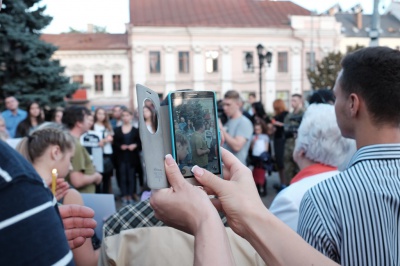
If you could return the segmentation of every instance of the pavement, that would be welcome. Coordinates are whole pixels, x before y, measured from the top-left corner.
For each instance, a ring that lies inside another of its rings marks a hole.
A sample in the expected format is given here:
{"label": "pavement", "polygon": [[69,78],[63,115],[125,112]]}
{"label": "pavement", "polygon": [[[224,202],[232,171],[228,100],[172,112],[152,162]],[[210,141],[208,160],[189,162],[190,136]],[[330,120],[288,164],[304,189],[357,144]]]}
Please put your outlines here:
{"label": "pavement", "polygon": [[[276,190],[272,187],[275,183],[279,183],[279,177],[277,172],[273,172],[272,175],[267,177],[267,195],[261,198],[266,207],[269,208],[273,200],[277,194]],[[120,199],[118,199],[118,195],[120,195],[120,192],[115,177],[112,177],[112,184],[113,192],[115,196],[116,200],[116,209],[118,210],[122,207]],[[139,187],[139,186],[140,185],[136,186]]]}

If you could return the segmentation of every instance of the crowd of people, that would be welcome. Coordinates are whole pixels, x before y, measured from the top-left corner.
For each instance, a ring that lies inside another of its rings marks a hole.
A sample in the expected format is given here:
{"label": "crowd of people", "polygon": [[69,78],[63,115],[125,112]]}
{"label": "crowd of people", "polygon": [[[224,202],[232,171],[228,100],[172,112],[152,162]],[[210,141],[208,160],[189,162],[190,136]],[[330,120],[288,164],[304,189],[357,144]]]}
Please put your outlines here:
{"label": "crowd of people", "polygon": [[[73,106],[55,111],[51,122],[46,122],[40,106],[37,102],[28,103],[26,111],[20,109],[16,97],[5,97],[6,108],[0,120],[0,139],[21,138],[15,150],[0,140],[0,199],[3,204],[0,220],[0,245],[6,249],[0,263],[6,265],[37,263],[41,264],[80,265],[142,265],[175,264],[182,262],[197,265],[324,265],[400,265],[400,218],[400,127],[400,74],[393,70],[400,66],[400,52],[389,48],[376,47],[360,49],[344,57],[333,91],[321,90],[314,92],[308,100],[310,106],[305,106],[302,94],[292,94],[290,111],[281,98],[273,102],[274,114],[267,114],[262,103],[251,93],[247,103],[236,90],[227,91],[220,103],[219,127],[222,143],[223,178],[217,177],[206,169],[211,146],[206,141],[204,121],[192,121],[183,115],[178,118],[176,139],[177,160],[166,154],[164,167],[171,187],[148,192],[141,154],[142,145],[134,113],[122,106],[114,106],[110,117],[105,109],[99,108],[93,113],[84,107]],[[112,193],[111,181],[115,175],[120,192],[118,197],[124,207],[105,221],[101,247],[95,242],[93,212],[84,206],[81,193]],[[278,172],[280,183],[273,185],[279,193],[268,210],[259,195],[265,195],[267,178],[273,171]],[[145,125],[152,134],[157,130],[156,112],[151,102],[146,103],[143,110]],[[189,169],[201,186],[193,186],[184,180],[181,164],[190,152],[195,165]],[[102,158],[100,167],[95,160],[95,149],[99,149]],[[13,251],[23,252],[24,256],[15,256]]]}

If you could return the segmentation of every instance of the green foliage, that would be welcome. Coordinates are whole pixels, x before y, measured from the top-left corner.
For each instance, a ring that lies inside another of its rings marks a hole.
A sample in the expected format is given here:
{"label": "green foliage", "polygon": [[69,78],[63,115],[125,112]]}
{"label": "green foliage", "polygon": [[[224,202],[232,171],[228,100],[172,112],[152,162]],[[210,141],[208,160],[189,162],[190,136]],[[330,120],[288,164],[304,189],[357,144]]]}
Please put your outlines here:
{"label": "green foliage", "polygon": [[93,25],[93,32],[84,31],[75,29],[76,28],[69,27],[69,31],[66,33],[83,33],[81,34],[86,33],[108,33],[106,27],[99,26],[95,25]]}
{"label": "green foliage", "polygon": [[47,106],[51,108],[64,105],[64,100],[65,96],[70,95],[78,88],[78,84],[71,84],[68,77],[63,75],[64,69],[57,60],[50,59],[57,48],[51,44],[43,42],[40,38],[40,31],[51,23],[52,18],[43,14],[46,8],[45,6],[39,8],[38,3],[42,0],[3,0],[3,8],[0,13],[0,98],[3,99],[8,95],[15,95],[19,100],[21,106],[26,106],[27,102],[34,100],[39,102],[43,107]]}
{"label": "green foliage", "polygon": [[[340,52],[331,52],[320,61],[316,62],[315,70],[307,69],[307,76],[311,84],[313,90],[324,89],[333,89],[336,79],[338,74],[341,69],[340,63],[344,55]],[[347,48],[347,53],[352,52],[363,47],[356,44],[356,46],[350,47]]]}

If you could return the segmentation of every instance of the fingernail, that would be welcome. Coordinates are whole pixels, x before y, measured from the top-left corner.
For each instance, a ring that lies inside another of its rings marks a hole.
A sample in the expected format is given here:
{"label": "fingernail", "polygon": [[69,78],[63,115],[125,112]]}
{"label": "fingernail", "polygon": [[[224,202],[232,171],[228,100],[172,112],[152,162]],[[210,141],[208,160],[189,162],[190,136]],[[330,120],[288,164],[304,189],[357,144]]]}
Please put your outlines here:
{"label": "fingernail", "polygon": [[192,167],[191,171],[194,175],[198,176],[202,176],[204,174],[204,170],[198,166],[196,165]]}
{"label": "fingernail", "polygon": [[167,154],[165,157],[166,162],[168,166],[171,166],[175,164],[175,162],[172,156],[170,155],[172,154]]}

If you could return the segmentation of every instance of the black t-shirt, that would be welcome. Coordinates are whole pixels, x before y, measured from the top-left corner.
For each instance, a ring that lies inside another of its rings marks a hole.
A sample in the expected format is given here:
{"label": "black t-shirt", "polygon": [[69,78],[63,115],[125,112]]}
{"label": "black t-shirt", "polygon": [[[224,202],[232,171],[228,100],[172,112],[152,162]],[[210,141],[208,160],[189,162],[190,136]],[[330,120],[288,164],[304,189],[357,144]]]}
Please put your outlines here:
{"label": "black t-shirt", "polygon": [[[284,138],[284,127],[282,126],[276,126],[276,131],[274,136],[277,140],[278,139]],[[275,116],[274,117],[275,120],[279,122],[283,123],[285,118],[288,113],[288,111],[285,111]]]}

